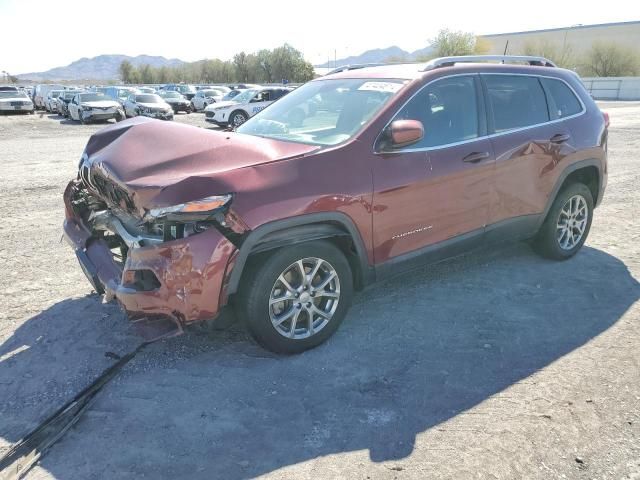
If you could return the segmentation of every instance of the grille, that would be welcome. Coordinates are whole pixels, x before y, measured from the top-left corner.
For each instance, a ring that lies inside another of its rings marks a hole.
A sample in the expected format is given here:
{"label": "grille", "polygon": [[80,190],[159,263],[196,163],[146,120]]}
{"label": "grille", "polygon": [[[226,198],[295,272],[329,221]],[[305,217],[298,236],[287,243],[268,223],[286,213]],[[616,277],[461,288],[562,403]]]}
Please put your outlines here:
{"label": "grille", "polygon": [[[102,197],[112,203],[127,211],[131,211],[135,209],[135,205],[127,192],[122,188],[98,174],[94,173],[91,177],[91,181],[93,186]],[[84,180],[84,175],[82,175],[82,176]]]}

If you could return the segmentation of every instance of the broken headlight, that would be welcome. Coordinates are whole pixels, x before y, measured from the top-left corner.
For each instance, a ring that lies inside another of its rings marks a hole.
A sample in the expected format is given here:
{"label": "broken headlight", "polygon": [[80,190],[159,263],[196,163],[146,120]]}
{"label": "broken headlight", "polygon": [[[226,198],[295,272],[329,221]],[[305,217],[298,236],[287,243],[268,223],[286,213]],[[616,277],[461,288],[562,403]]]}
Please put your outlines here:
{"label": "broken headlight", "polygon": [[201,221],[209,219],[229,204],[232,198],[230,193],[225,195],[220,195],[207,197],[199,200],[166,207],[151,208],[147,213],[143,219],[147,222],[161,220],[175,221],[180,222],[197,221]]}

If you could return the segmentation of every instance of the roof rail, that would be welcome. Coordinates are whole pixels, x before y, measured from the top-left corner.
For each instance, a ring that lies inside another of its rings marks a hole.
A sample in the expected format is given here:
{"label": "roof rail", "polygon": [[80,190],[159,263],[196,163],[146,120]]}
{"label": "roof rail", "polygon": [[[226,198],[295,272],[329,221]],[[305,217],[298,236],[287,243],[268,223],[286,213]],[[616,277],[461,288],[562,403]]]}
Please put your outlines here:
{"label": "roof rail", "polygon": [[457,63],[480,62],[520,63],[526,63],[530,65],[552,67],[556,67],[555,63],[546,58],[538,56],[495,55],[474,55],[472,56],[453,56],[436,58],[426,63],[420,71],[425,71],[437,68],[452,66]]}
{"label": "roof rail", "polygon": [[389,65],[384,63],[365,63],[361,64],[344,65],[336,68],[332,70],[324,75],[329,75],[345,71],[353,70],[370,67],[375,67]]}

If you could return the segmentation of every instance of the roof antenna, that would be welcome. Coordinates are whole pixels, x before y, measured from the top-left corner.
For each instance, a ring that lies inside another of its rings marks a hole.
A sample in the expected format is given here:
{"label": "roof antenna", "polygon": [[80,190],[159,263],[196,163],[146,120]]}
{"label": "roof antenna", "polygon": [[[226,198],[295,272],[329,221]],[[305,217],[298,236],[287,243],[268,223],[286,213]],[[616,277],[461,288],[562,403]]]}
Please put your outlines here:
{"label": "roof antenna", "polygon": [[[507,40],[505,46],[503,56],[506,56],[507,54],[508,46],[509,44],[509,40]],[[504,65],[504,58],[502,62]]]}

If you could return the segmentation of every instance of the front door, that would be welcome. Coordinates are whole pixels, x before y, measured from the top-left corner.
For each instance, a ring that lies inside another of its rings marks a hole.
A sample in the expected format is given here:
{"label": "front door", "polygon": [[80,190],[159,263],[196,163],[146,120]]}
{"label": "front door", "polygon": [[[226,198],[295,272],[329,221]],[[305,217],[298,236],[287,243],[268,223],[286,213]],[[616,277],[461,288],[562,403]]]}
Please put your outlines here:
{"label": "front door", "polygon": [[375,262],[379,264],[406,254],[406,259],[438,245],[449,246],[459,240],[473,238],[480,241],[488,218],[495,162],[490,141],[486,137],[486,124],[478,75],[471,74],[445,77],[432,82],[416,94],[397,114],[394,119],[413,119],[421,121],[425,130],[424,138],[420,142],[397,151],[377,154],[374,160],[373,228]]}

